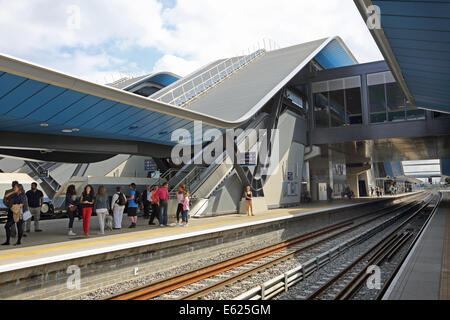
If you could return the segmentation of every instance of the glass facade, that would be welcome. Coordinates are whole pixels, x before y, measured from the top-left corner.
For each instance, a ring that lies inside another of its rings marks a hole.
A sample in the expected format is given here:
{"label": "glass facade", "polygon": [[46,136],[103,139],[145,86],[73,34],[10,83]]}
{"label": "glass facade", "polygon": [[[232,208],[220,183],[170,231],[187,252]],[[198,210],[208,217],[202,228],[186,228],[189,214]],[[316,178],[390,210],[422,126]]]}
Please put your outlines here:
{"label": "glass facade", "polygon": [[450,118],[450,114],[437,112],[433,112],[433,118],[436,119],[446,119]]}
{"label": "glass facade", "polygon": [[370,122],[373,123],[387,122],[424,119],[425,117],[425,111],[409,105],[400,88],[397,84],[391,72],[382,72],[367,75],[368,94],[370,115]]}
{"label": "glass facade", "polygon": [[312,86],[314,101],[314,106],[315,126],[318,128],[339,127],[349,125],[362,124],[362,112],[361,89],[361,77],[352,77],[321,82],[313,83]]}

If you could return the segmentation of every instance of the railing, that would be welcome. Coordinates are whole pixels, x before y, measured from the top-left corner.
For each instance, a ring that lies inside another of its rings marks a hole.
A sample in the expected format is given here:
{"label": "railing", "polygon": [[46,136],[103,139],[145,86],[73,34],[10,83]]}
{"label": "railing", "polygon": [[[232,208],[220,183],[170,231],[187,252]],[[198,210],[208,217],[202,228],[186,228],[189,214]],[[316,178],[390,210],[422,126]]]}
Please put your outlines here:
{"label": "railing", "polygon": [[157,101],[181,107],[186,105],[209,89],[217,85],[229,77],[237,71],[243,68],[256,59],[266,53],[266,52],[279,47],[272,40],[264,40],[253,47],[253,53],[246,54],[228,59],[214,66],[186,82],[182,83],[156,99]]}
{"label": "railing", "polygon": [[186,185],[189,187],[187,188],[191,188],[196,185],[194,184],[197,182],[201,180],[201,176],[205,171],[208,168],[204,167],[194,167],[191,171],[187,173],[187,175],[182,178],[172,189],[170,193],[172,194],[170,196],[175,195],[178,190],[179,186]]}

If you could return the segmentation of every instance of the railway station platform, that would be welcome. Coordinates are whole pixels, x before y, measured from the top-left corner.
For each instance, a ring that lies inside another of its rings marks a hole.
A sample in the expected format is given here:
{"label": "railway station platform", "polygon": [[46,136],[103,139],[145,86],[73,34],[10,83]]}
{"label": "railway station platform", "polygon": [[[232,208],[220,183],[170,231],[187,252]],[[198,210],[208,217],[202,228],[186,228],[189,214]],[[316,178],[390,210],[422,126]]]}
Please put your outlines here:
{"label": "railway station platform", "polygon": [[[71,292],[64,293],[68,266],[79,266],[91,286],[83,286],[86,292],[99,285],[98,280],[113,285],[115,281],[125,281],[137,276],[133,272],[138,265],[140,269],[139,276],[149,270],[168,268],[182,260],[199,258],[205,256],[205,252],[213,252],[219,248],[239,248],[244,243],[250,247],[288,239],[299,232],[305,234],[363,214],[361,207],[372,209],[389,205],[398,199],[416,194],[410,193],[382,198],[365,198],[305,204],[300,207],[284,209],[275,209],[254,217],[239,214],[191,220],[188,227],[170,227],[162,228],[148,225],[148,219],[138,219],[138,227],[134,229],[125,228],[119,231],[107,232],[107,236],[97,236],[98,224],[96,216],[91,219],[91,237],[79,236],[71,239],[67,235],[67,220],[57,220],[43,221],[41,225],[42,233],[32,233],[24,239],[21,247],[2,247],[0,253],[0,299],[10,298],[19,299],[64,299],[77,295]],[[82,221],[76,221],[74,230],[77,234],[82,235]],[[100,280],[99,275],[108,271],[109,275],[108,280]],[[31,292],[40,288],[45,292],[33,296]],[[128,226],[128,219],[124,216],[124,226]],[[0,237],[4,237],[4,227],[0,231]],[[49,293],[53,287],[54,295]]]}
{"label": "railway station platform", "polygon": [[383,298],[385,300],[450,300],[450,192],[443,192],[443,199],[439,208],[411,252]]}

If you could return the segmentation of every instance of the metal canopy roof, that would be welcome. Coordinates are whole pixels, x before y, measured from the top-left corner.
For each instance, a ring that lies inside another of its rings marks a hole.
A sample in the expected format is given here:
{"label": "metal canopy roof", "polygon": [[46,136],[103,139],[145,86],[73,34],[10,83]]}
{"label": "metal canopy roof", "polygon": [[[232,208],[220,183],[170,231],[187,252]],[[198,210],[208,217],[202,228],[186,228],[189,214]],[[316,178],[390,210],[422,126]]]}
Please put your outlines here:
{"label": "metal canopy roof", "polygon": [[[234,128],[246,123],[285,85],[314,58],[326,68],[340,67],[356,63],[355,59],[340,38],[335,37],[311,42],[291,47],[269,52],[199,98],[186,108],[182,108],[153,100],[158,96],[159,92],[149,98],[142,97],[119,89],[92,83],[7,56],[0,55],[0,130],[4,131],[86,137],[147,142],[170,146],[176,143],[171,141],[172,132],[181,128],[188,129],[193,137],[194,121],[202,121],[204,131],[213,128]],[[127,88],[146,81],[153,76],[147,76],[127,83]],[[159,81],[168,81],[167,74],[155,74]],[[187,81],[202,70],[199,70],[176,83]],[[173,83],[176,76],[169,74]],[[205,67],[217,64],[220,60]],[[195,144],[202,142],[194,140]]]}
{"label": "metal canopy roof", "polygon": [[187,109],[219,118],[232,122],[240,122],[251,117],[267,103],[278,91],[292,80],[311,60],[315,59],[325,68],[336,68],[356,64],[357,61],[339,37],[332,37],[268,52],[214,88],[187,105]]}
{"label": "metal canopy roof", "polygon": [[380,6],[382,30],[370,30],[379,47],[408,99],[418,107],[443,112],[450,113],[450,92],[449,88],[450,74],[450,1],[391,0],[387,1],[354,0],[364,19],[367,20],[368,16],[367,7],[373,5]]}

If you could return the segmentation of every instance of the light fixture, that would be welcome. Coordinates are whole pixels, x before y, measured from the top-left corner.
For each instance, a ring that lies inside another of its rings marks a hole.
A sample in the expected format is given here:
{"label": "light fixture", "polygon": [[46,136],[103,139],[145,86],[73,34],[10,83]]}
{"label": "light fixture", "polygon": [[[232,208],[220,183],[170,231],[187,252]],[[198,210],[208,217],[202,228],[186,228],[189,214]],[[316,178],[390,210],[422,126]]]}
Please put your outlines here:
{"label": "light fixture", "polygon": [[40,126],[43,127],[47,127],[50,125],[46,123],[41,123]]}
{"label": "light fixture", "polygon": [[74,132],[70,129],[65,129],[61,131],[64,133],[70,133]]}
{"label": "light fixture", "polygon": [[78,132],[81,130],[77,128],[76,128],[71,130],[74,132]]}

